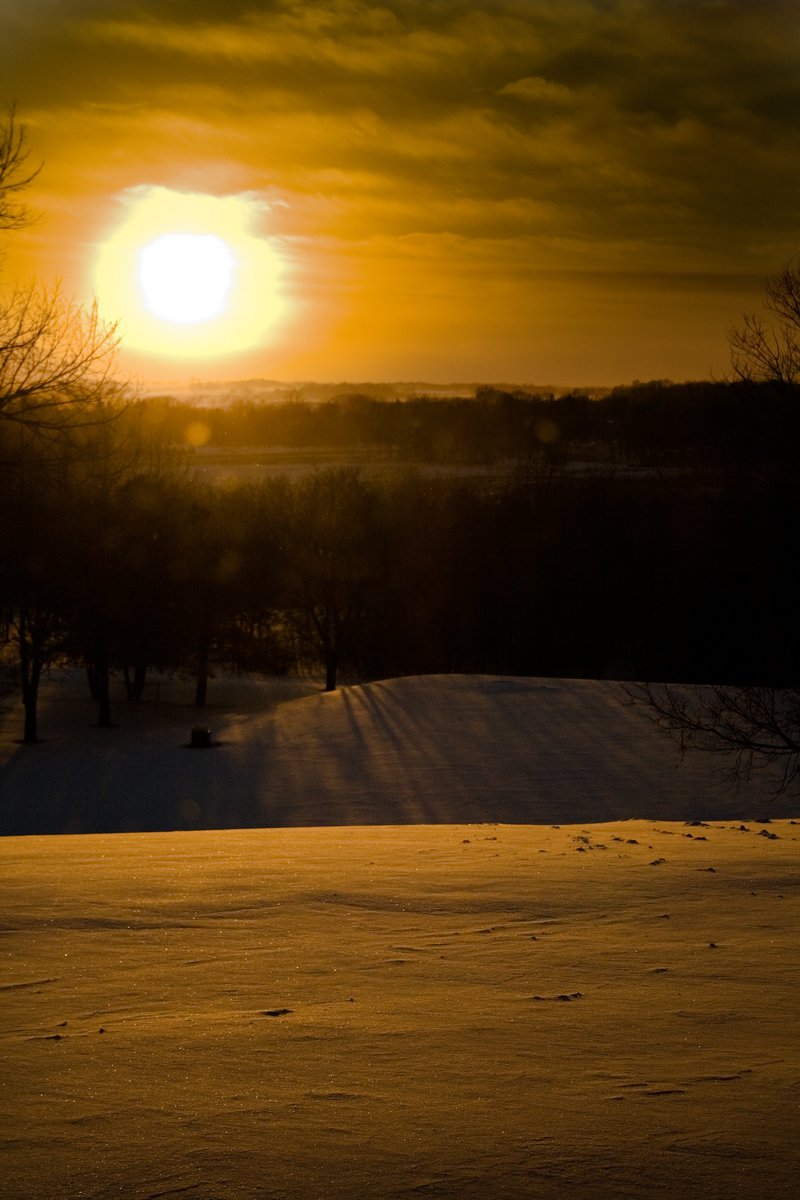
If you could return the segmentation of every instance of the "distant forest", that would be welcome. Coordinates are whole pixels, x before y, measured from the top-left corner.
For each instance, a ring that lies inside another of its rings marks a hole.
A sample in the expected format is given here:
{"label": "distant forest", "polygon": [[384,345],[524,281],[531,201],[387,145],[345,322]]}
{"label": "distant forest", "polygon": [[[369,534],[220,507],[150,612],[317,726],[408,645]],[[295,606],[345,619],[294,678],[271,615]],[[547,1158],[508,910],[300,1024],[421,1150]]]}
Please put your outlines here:
{"label": "distant forest", "polygon": [[[35,740],[37,686],[51,665],[65,662],[84,666],[103,722],[110,723],[109,677],[124,678],[132,702],[142,696],[151,671],[182,672],[202,705],[215,669],[324,672],[326,684],[416,673],[477,672],[596,678],[797,685],[796,536],[800,514],[800,475],[797,464],[800,388],[793,385],[733,383],[656,384],[617,388],[598,400],[578,393],[553,398],[485,388],[472,398],[389,401],[348,394],[320,404],[239,402],[217,407],[185,405],[164,397],[134,402],[121,414],[46,439],[10,422],[0,429],[0,583],[6,663],[26,699],[26,738]],[[213,447],[368,447],[377,459],[447,466],[448,470],[375,472],[345,467],[211,485],[193,471],[187,431],[194,424]],[[463,464],[503,464],[486,478],[458,471]]]}
{"label": "distant forest", "polygon": [[221,404],[194,404],[163,396],[139,402],[149,425],[174,445],[183,442],[190,424],[204,425],[209,445],[220,448],[269,447],[304,448],[366,447],[405,462],[454,464],[524,463],[539,458],[555,465],[578,461],[600,462],[607,471],[613,464],[659,466],[758,469],[758,461],[771,462],[795,445],[800,416],[797,386],[746,382],[695,382],[679,384],[658,381],[615,388],[599,398],[577,390],[559,396],[479,387],[474,396],[455,397],[421,396],[390,400],[350,391],[319,402],[288,398],[267,403],[235,396]]}

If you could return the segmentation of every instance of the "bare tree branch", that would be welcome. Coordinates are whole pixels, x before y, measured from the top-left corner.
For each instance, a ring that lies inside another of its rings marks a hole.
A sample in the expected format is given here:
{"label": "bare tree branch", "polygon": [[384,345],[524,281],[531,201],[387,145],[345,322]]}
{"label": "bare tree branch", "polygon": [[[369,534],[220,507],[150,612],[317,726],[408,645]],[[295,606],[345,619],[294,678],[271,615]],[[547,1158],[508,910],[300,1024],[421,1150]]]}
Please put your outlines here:
{"label": "bare tree branch", "polygon": [[800,256],[795,256],[779,273],[768,281],[765,287],[766,305],[783,323],[800,332]]}
{"label": "bare tree branch", "polygon": [[[12,423],[43,434],[75,426],[78,420],[88,424],[108,418],[111,404],[120,399],[126,388],[112,374],[119,340],[115,326],[102,322],[95,304],[88,310],[66,299],[59,284],[48,289],[34,283],[11,290],[0,302],[0,423]],[[17,229],[28,221],[28,211],[18,198],[37,176],[40,168],[30,169],[26,130],[18,122],[13,104],[0,126],[0,232]]]}
{"label": "bare tree branch", "polygon": [[89,419],[91,410],[119,399],[125,390],[113,373],[118,340],[115,326],[102,323],[96,304],[87,310],[65,299],[58,285],[48,291],[34,284],[15,291],[0,306],[0,418],[44,430],[60,428],[75,419],[79,412]]}
{"label": "bare tree branch", "polygon": [[757,315],[744,315],[741,324],[732,328],[728,334],[733,375],[738,380],[750,382],[776,382],[782,384],[800,383],[800,257],[796,256],[777,274],[768,280],[765,286],[765,307],[777,319],[775,323],[769,323]]}
{"label": "bare tree branch", "polygon": [[0,129],[0,230],[17,229],[27,224],[30,218],[27,207],[18,200],[18,195],[33,182],[41,170],[41,166],[31,169],[28,164],[30,153],[27,144],[27,133],[25,127],[19,124],[16,117],[16,108],[14,104],[9,108],[5,123]]}
{"label": "bare tree branch", "polygon": [[678,746],[682,754],[694,749],[721,756],[728,760],[730,777],[737,782],[748,779],[754,769],[779,767],[780,773],[775,789],[776,795],[794,789],[800,775],[800,689],[778,689],[766,687],[718,686],[691,687],[668,684],[645,684],[625,688],[632,703],[643,706],[650,717]]}

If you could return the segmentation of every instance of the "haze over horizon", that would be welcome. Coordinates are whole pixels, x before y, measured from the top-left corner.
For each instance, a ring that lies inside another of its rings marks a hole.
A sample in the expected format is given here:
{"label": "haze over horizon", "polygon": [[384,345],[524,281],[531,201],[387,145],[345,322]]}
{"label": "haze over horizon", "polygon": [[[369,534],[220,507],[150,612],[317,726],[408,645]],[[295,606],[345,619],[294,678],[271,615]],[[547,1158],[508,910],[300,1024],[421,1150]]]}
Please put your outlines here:
{"label": "haze over horizon", "polygon": [[[0,285],[61,277],[66,292],[85,302],[99,291],[104,316],[121,319],[122,368],[146,382],[195,379],[521,381],[576,387],[612,386],[637,379],[722,377],[728,368],[727,328],[760,305],[764,280],[798,251],[800,112],[800,24],[792,0],[562,0],[522,0],[365,3],[361,0],[234,2],[37,0],[19,6],[0,0],[0,55],[5,105],[15,101],[40,173],[25,197],[38,221],[5,240]],[[135,249],[183,231],[213,233],[233,250],[218,287],[224,312],[194,326],[164,321],[164,292],[146,312],[133,309],[125,274]]]}
{"label": "haze over horizon", "polygon": [[402,399],[427,394],[465,398],[482,388],[559,395],[575,391],[591,395],[606,393],[612,389],[603,385],[571,385],[548,381],[516,380],[397,380],[335,379],[325,380],[303,379],[280,379],[255,376],[244,378],[223,378],[196,374],[188,378],[175,375],[152,376],[140,391],[145,396],[160,396],[170,393],[196,395],[226,393],[230,396],[258,399],[274,394],[282,399],[288,394],[294,399],[332,398],[343,391],[353,391],[378,398]]}

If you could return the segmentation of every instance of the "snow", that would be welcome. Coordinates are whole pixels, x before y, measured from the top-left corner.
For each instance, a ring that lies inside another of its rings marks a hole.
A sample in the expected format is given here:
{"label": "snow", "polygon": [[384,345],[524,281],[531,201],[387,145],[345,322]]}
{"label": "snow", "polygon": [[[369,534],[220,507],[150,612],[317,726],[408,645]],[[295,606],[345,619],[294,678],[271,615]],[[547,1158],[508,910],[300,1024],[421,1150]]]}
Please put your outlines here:
{"label": "snow", "polygon": [[[280,687],[218,680],[209,721],[220,744],[209,750],[185,749],[197,713],[166,689],[136,710],[118,709],[120,729],[94,730],[66,680],[52,685],[43,706],[41,747],[14,747],[17,713],[4,724],[2,787],[5,828],[36,807],[75,826],[117,807],[121,830],[142,814],[162,823],[161,830],[0,838],[3,958],[0,1195],[6,1200],[153,1200],[163,1197],[329,1200],[349,1198],[691,1197],[761,1200],[792,1196],[798,1179],[800,830],[787,800],[776,806],[759,786],[744,796],[724,790],[705,760],[676,767],[673,751],[612,684],[464,677],[393,680],[280,702]],[[184,824],[218,818],[219,828],[163,828],[176,812]],[[271,828],[234,828],[242,817]]]}
{"label": "snow", "polygon": [[[44,743],[31,748],[13,745],[22,728],[19,713],[8,714],[0,734],[0,753],[8,759],[0,777],[0,830],[8,833],[107,832],[185,828],[452,823],[492,820],[507,823],[541,824],[634,818],[691,819],[800,815],[796,801],[775,801],[761,775],[739,791],[723,785],[719,760],[698,756],[681,763],[673,745],[655,730],[642,710],[629,705],[620,684],[601,682],[469,675],[402,678],[321,693],[317,684],[295,679],[264,681],[226,676],[211,683],[209,709],[193,709],[191,682],[158,682],[140,705],[115,704],[116,730],[92,728],[96,716],[81,679],[56,679],[43,697],[40,727]],[[192,726],[207,722],[216,745],[209,750],[187,750]]]}

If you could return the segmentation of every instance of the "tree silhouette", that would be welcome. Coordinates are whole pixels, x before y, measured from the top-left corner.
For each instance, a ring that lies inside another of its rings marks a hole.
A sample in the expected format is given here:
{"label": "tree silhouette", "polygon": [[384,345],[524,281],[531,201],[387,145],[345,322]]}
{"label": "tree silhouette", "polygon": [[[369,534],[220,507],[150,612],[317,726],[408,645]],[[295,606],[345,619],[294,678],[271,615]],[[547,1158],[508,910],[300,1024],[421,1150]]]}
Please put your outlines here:
{"label": "tree silhouette", "polygon": [[335,690],[340,668],[354,665],[375,611],[380,582],[384,575],[378,494],[355,471],[334,469],[303,478],[288,492],[285,516],[285,554],[283,562],[283,604],[286,620],[296,640],[300,658],[322,663],[325,670],[325,691]]}
{"label": "tree silhouette", "polygon": [[67,586],[72,559],[74,524],[68,514],[70,507],[55,462],[43,477],[28,431],[18,431],[13,461],[5,461],[0,496],[0,573],[7,638],[16,655],[15,677],[21,692],[24,712],[23,742],[38,742],[38,704],[40,684],[48,669],[65,655],[69,642],[69,605]]}
{"label": "tree silhouette", "polygon": [[768,321],[755,314],[746,315],[741,324],[730,331],[729,341],[733,374],[738,379],[750,382],[772,382],[782,384],[800,384],[800,256],[795,256],[775,275],[768,280],[765,286],[765,306],[773,319]]}
{"label": "tree silhouette", "polygon": [[[118,402],[126,390],[113,374],[118,339],[115,327],[102,322],[96,304],[87,309],[66,299],[59,284],[49,288],[33,283],[13,289],[0,305],[0,420],[16,422],[43,434],[67,431],[78,415],[85,423],[109,419],[109,406]],[[0,231],[8,233],[27,224],[30,215],[19,197],[39,172],[28,168],[29,154],[25,127],[19,124],[13,106],[0,130]]]}
{"label": "tree silhouette", "polygon": [[779,689],[764,687],[715,686],[685,688],[664,684],[628,689],[633,702],[645,702],[654,720],[678,745],[682,754],[693,748],[720,756],[727,761],[730,775],[737,781],[747,779],[755,768],[779,767],[774,791],[778,794],[795,789],[800,773],[800,688]]}
{"label": "tree silhouette", "polygon": [[[103,324],[96,306],[86,309],[67,300],[58,284],[48,288],[34,283],[12,288],[0,304],[0,450],[3,472],[4,565],[0,602],[5,606],[7,628],[16,647],[25,713],[25,741],[36,741],[38,688],[44,670],[66,650],[70,604],[67,585],[80,545],[79,528],[61,519],[75,501],[72,489],[81,455],[88,452],[86,435],[112,423],[123,409],[120,402],[128,389],[113,374],[118,339],[114,327]],[[0,129],[0,232],[7,234],[23,227],[31,219],[20,197],[39,172],[30,168],[26,131],[12,107]],[[73,555],[65,561],[64,546],[72,545]]]}
{"label": "tree silhouette", "polygon": [[115,327],[102,323],[96,304],[87,309],[66,300],[58,284],[50,289],[30,284],[14,291],[0,306],[0,419],[22,424],[43,434],[67,432],[78,416],[85,423],[97,423],[109,419],[111,407],[123,398],[127,388],[113,375],[118,341]]}
{"label": "tree silhouette", "polygon": [[11,105],[4,124],[0,128],[0,230],[18,229],[29,222],[28,208],[18,198],[36,178],[41,168],[29,168],[30,151],[28,146],[26,128],[17,122],[15,105]]}

